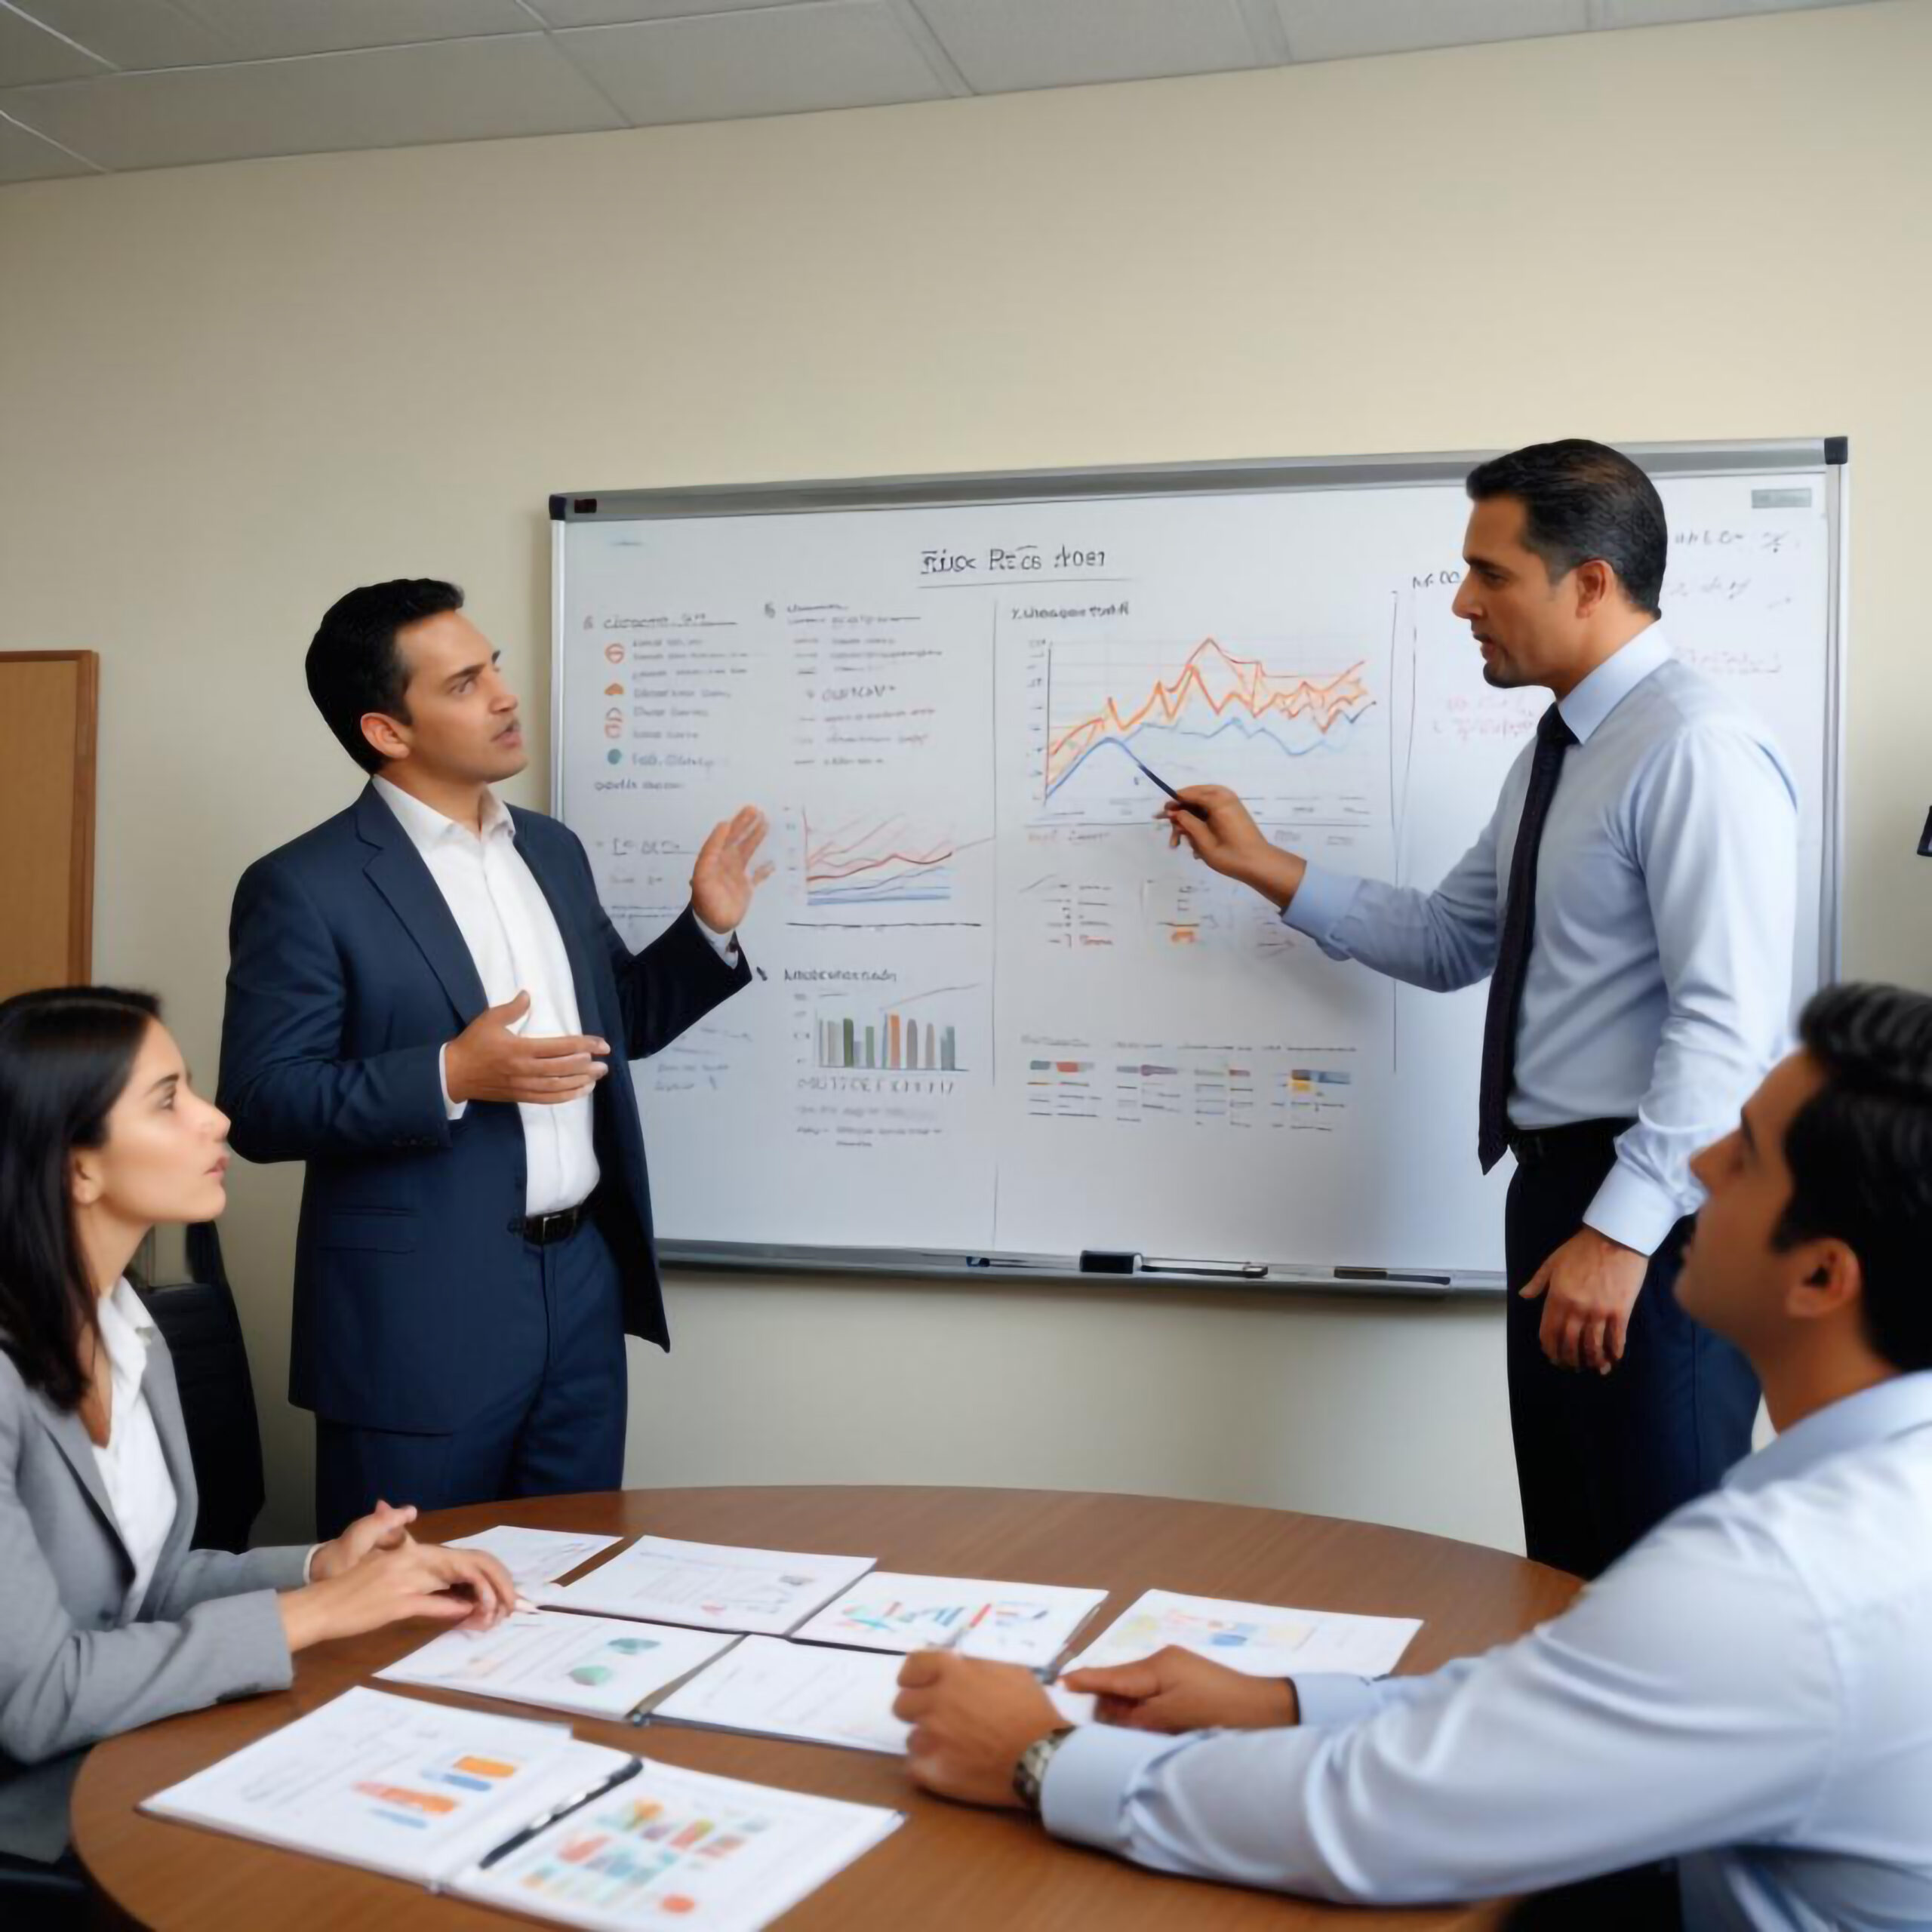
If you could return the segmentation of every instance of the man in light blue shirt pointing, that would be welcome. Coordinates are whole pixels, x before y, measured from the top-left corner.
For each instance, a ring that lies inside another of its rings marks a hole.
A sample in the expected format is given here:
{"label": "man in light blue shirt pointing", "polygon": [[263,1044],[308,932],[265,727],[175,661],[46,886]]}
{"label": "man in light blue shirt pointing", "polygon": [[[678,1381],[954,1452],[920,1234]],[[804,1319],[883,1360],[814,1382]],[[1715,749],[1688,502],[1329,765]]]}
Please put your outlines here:
{"label": "man in light blue shirt pointing", "polygon": [[1469,623],[1492,686],[1545,686],[1555,700],[1506,780],[1495,812],[1475,843],[1432,892],[1397,887],[1321,869],[1269,843],[1232,792],[1189,787],[1165,810],[1174,842],[1266,897],[1326,952],[1438,992],[1491,978],[1476,1142],[1482,1171],[1516,1155],[1506,1217],[1510,1414],[1529,1555],[1586,1577],[1595,1575],[1677,1505],[1709,1489],[1749,1448],[1758,1392],[1737,1352],[1681,1317],[1669,1291],[1697,1195],[1689,1158],[1728,1121],[1787,1037],[1794,941],[1797,835],[1795,785],[1765,728],[1710,681],[1675,659],[1659,610],[1669,532],[1656,488],[1631,460],[1601,444],[1575,440],[1529,447],[1477,467],[1455,611]]}
{"label": "man in light blue shirt pointing", "polygon": [[1100,1693],[1102,1723],[1069,1731],[1029,1672],[931,1652],[908,1659],[897,1712],[912,1724],[912,1774],[943,1794],[986,1804],[1033,1801],[1049,1830],[1161,1869],[1361,1903],[1396,1904],[1546,1889],[1654,1860],[1678,1859],[1684,1924],[1702,1932],[1886,1932],[1932,1924],[1932,998],[1886,987],[1842,986],[1818,995],[1801,1020],[1801,1050],[1778,1065],[1745,1105],[1736,1129],[1694,1163],[1708,1193],[1676,1289],[1687,1312],[1741,1347],[1759,1374],[1778,1438],[1648,1536],[1559,1616],[1518,1642],[1417,1678],[1254,1679],[1175,1649],[1136,1664],[1069,1675],[1067,1687]]}

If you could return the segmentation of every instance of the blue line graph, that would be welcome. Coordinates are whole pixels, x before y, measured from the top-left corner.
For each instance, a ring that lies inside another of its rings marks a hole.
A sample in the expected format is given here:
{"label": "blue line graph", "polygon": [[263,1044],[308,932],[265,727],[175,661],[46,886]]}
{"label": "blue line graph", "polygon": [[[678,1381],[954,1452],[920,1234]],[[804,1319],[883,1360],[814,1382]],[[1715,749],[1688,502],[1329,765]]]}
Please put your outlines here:
{"label": "blue line graph", "polygon": [[[1234,731],[1251,741],[1265,741],[1291,761],[1315,755],[1346,756],[1349,748],[1347,740],[1324,735],[1298,747],[1285,743],[1278,733],[1242,715],[1225,720],[1210,732],[1197,732],[1179,725],[1144,723],[1124,734],[1100,738],[1080,752],[1075,760],[1050,783],[1046,795],[1051,798],[1094,755],[1110,747],[1132,758],[1127,749],[1132,743],[1154,735],[1166,740],[1185,738],[1201,744],[1208,744]],[[1366,712],[1344,713],[1337,722],[1353,727]]]}

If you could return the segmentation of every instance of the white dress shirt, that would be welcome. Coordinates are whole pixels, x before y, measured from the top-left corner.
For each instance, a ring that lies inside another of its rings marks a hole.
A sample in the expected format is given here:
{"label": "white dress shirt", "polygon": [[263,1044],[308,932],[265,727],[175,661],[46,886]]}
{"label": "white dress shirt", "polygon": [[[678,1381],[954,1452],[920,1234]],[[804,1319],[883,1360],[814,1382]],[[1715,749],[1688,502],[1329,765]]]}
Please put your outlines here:
{"label": "white dress shirt", "polygon": [[[1604,1118],[1635,1121],[1617,1141],[1616,1163],[1583,1218],[1609,1238],[1648,1254],[1700,1198],[1689,1158],[1734,1125],[1738,1109],[1780,1051],[1788,1034],[1795,911],[1797,835],[1795,783],[1769,732],[1705,677],[1673,660],[1664,626],[1655,623],[1631,640],[1561,700],[1559,711],[1578,741],[1566,754],[1540,846],[1532,945],[1524,985],[1509,1116],[1525,1131]],[[1492,971],[1534,748],[1527,746],[1506,780],[1495,813],[1476,843],[1432,892],[1369,881],[1312,865],[1282,918],[1337,958],[1355,958],[1403,981],[1438,991],[1471,985]]]}
{"label": "white dress shirt", "polygon": [[97,1303],[97,1320],[109,1368],[110,1407],[109,1441],[93,1448],[116,1527],[134,1567],[125,1604],[124,1620],[132,1621],[138,1613],[176,1516],[177,1499],[143,1388],[149,1342],[156,1327],[125,1277]]}
{"label": "white dress shirt", "polygon": [[[540,886],[515,848],[515,820],[494,792],[485,792],[482,834],[448,817],[381,777],[372,783],[421,855],[468,948],[490,1006],[501,1005],[526,989],[531,997],[527,1020],[518,1029],[531,1038],[578,1034],[582,1026],[573,973],[555,918]],[[592,1093],[559,1104],[519,1103],[527,1155],[525,1215],[534,1216],[568,1210],[587,1199],[601,1174],[595,1151]],[[700,928],[728,960],[736,949],[734,937],[715,934],[700,919]],[[443,1099],[450,1119],[463,1118],[468,1103],[451,1100],[444,1074]]]}
{"label": "white dress shirt", "polygon": [[1700,1932],[1897,1932],[1932,1921],[1932,1371],[1900,1377],[1816,1412],[1728,1473],[1720,1491],[1681,1508],[1553,1620],[1517,1643],[1418,1678],[1297,1678],[1300,1727],[1168,1737],[1100,1725],[1079,1730],[1060,1746],[1042,1784],[1042,1814],[1051,1830],[1163,1869],[1358,1902],[1397,1903],[1547,1888],[1594,1873],[1678,1856],[1687,1925]]}

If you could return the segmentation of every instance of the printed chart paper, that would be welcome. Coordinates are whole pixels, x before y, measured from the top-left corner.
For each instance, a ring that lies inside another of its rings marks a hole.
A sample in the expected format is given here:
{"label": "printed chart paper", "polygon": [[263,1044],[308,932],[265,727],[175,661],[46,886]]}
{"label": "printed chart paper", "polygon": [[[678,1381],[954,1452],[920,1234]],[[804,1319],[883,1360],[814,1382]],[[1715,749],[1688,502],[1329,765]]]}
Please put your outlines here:
{"label": "printed chart paper", "polygon": [[482,1549],[497,1557],[509,1571],[518,1589],[525,1592],[558,1580],[623,1540],[617,1536],[558,1531],[515,1525],[497,1525],[467,1537],[451,1540],[450,1547]]}
{"label": "printed chart paper", "polygon": [[1065,1669],[1066,1672],[1140,1660],[1171,1644],[1194,1651],[1245,1674],[1265,1678],[1332,1671],[1373,1677],[1392,1671],[1420,1626],[1420,1621],[1290,1608],[1183,1595],[1157,1589],[1148,1591]]}
{"label": "printed chart paper", "polygon": [[446,1879],[529,1822],[626,1762],[624,1753],[574,1741],[567,1727],[456,1708],[358,1687],[147,1801],[145,1810],[428,1884]]}
{"label": "printed chart paper", "polygon": [[896,1656],[799,1645],[771,1638],[752,1637],[657,1706],[654,1718],[903,1755],[911,1727],[891,1715],[901,1662]]}
{"label": "printed chart paper", "polygon": [[794,1633],[801,1641],[905,1653],[928,1646],[952,1644],[962,1654],[1044,1669],[1052,1664],[1084,1619],[1106,1601],[1103,1589],[969,1580],[875,1571]]}
{"label": "printed chart paper", "polygon": [[614,1619],[538,1611],[517,1614],[488,1632],[450,1631],[377,1674],[380,1678],[552,1708],[589,1716],[623,1719],[648,1700],[715,1658],[736,1640],[731,1636]]}
{"label": "printed chart paper", "polygon": [[903,1820],[897,1812],[738,1782],[654,1762],[605,1798],[561,1821],[487,1871],[467,1874],[450,1889],[479,1902],[606,1932],[672,1924],[703,1932],[757,1932],[878,1844]]}
{"label": "printed chart paper", "polygon": [[874,1558],[774,1551],[645,1537],[584,1579],[571,1586],[545,1590],[541,1601],[561,1607],[709,1629],[784,1635],[871,1569]]}

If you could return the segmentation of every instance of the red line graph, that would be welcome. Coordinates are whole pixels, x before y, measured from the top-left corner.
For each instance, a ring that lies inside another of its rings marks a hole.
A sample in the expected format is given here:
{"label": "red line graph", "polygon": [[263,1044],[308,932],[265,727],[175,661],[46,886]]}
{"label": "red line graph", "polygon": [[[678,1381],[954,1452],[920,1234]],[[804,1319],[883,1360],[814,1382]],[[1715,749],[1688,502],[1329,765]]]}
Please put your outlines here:
{"label": "red line graph", "polygon": [[1110,696],[1101,709],[1048,742],[1047,776],[1050,788],[1097,745],[1109,737],[1125,740],[1144,726],[1172,726],[1189,709],[1199,706],[1217,718],[1235,709],[1256,720],[1303,720],[1324,737],[1337,723],[1369,708],[1375,702],[1361,676],[1365,661],[1359,660],[1339,673],[1318,680],[1300,673],[1275,674],[1259,659],[1236,657],[1210,635],[1195,647],[1172,682],[1157,678],[1144,701],[1128,711]]}
{"label": "red line graph", "polygon": [[900,881],[916,881],[935,873],[955,856],[955,845],[943,838],[928,845],[908,838],[903,818],[894,815],[879,820],[854,820],[829,833],[817,833],[802,816],[804,881],[808,898],[855,896],[874,888],[874,897],[888,897]]}

